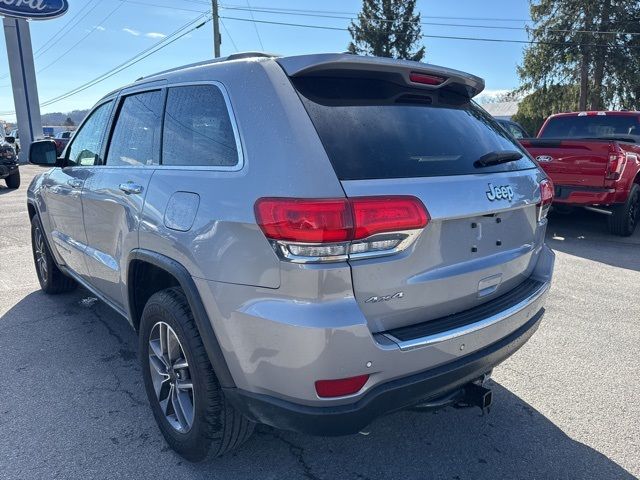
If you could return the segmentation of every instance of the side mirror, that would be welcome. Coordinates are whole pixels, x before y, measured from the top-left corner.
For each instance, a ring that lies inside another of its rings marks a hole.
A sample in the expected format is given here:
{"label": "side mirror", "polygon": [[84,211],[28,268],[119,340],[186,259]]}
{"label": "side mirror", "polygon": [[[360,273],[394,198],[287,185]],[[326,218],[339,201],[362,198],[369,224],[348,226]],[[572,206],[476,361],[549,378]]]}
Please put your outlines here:
{"label": "side mirror", "polygon": [[29,151],[29,161],[31,164],[49,167],[62,166],[62,159],[58,159],[56,145],[52,140],[42,140],[31,143]]}

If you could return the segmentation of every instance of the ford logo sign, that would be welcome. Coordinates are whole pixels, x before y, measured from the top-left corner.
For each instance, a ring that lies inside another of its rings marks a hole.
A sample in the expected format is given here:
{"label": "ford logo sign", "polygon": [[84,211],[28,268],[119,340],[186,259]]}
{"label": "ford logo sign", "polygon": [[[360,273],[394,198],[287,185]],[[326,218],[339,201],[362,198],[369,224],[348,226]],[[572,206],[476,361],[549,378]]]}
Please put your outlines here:
{"label": "ford logo sign", "polygon": [[58,17],[64,14],[68,9],[68,0],[0,0],[0,15],[12,17],[37,20],[40,19],[48,19]]}
{"label": "ford logo sign", "polygon": [[551,162],[553,161],[553,157],[546,155],[536,156],[536,160],[541,163],[546,163]]}

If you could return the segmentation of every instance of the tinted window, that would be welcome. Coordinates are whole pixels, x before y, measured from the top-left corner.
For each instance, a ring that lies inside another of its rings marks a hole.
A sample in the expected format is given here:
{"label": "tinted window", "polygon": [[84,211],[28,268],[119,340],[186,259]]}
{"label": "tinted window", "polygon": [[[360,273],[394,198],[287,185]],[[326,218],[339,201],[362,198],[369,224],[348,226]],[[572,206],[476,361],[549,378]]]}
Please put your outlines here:
{"label": "tinted window", "polygon": [[[440,176],[500,172],[534,168],[534,164],[526,157],[517,161],[479,169],[473,163],[487,153],[498,151],[523,151],[518,143],[485,112],[467,99],[447,92],[426,94],[422,91],[400,91],[388,82],[347,79],[332,79],[315,78],[304,86],[297,82],[303,101],[338,176],[342,180]],[[332,87],[324,91],[320,86],[324,81]],[[341,92],[348,92],[349,98],[341,100]]]}
{"label": "tinted window", "polygon": [[111,110],[112,102],[108,102],[98,107],[92,112],[87,120],[77,132],[69,149],[67,161],[69,165],[80,165],[84,166],[93,165],[99,162],[99,157],[102,146],[102,142],[109,118]]}
{"label": "tinted window", "polygon": [[584,116],[571,116],[557,117],[550,119],[540,136],[542,138],[595,138],[619,135],[640,135],[640,116],[630,115],[586,115]]}
{"label": "tinted window", "polygon": [[233,166],[238,164],[238,153],[233,129],[226,104],[222,94],[218,88],[212,85],[201,85],[169,88],[165,117],[163,144],[163,165],[204,166]]}
{"label": "tinted window", "polygon": [[162,103],[163,97],[161,91],[153,91],[127,96],[122,102],[111,140],[107,161],[109,166],[139,166],[157,164],[160,141]]}

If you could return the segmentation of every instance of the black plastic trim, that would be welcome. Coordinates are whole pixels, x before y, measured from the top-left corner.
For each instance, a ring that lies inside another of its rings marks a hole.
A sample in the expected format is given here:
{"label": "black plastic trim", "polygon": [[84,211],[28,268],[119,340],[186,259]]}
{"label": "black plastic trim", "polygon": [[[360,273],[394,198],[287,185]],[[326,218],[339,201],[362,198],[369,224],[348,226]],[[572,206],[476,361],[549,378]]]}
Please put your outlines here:
{"label": "black plastic trim", "polygon": [[515,353],[536,331],[542,320],[545,309],[541,309],[524,325],[506,337],[481,350],[472,353],[457,360],[417,374],[391,381],[375,387],[357,402],[345,405],[322,407],[302,405],[266,395],[249,392],[238,389],[225,389],[225,394],[235,407],[251,420],[281,429],[316,435],[331,436],[352,434],[361,431],[376,417],[445,396],[476,380]]}
{"label": "black plastic trim", "polygon": [[[128,262],[129,267],[132,261],[137,260],[147,262],[166,271],[175,277],[186,296],[208,356],[220,384],[224,388],[234,388],[235,384],[225,359],[219,342],[193,279],[185,267],[176,261],[159,253],[143,249],[135,249],[130,254]],[[135,310],[134,293],[134,286],[128,281],[129,313],[131,319],[138,318]]]}

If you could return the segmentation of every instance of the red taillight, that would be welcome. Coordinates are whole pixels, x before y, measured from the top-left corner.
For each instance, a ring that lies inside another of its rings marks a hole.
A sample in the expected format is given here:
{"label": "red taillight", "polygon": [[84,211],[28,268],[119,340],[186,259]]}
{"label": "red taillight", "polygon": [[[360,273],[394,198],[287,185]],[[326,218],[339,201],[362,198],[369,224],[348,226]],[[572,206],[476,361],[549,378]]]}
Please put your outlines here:
{"label": "red taillight", "polygon": [[257,222],[267,238],[273,242],[277,252],[285,259],[298,262],[334,261],[392,254],[408,247],[421,229],[427,225],[430,218],[426,209],[419,199],[409,196],[383,196],[379,197],[358,197],[351,199],[311,199],[263,198],[256,201],[255,210]]}
{"label": "red taillight", "polygon": [[436,86],[440,85],[446,81],[446,79],[442,77],[427,74],[416,72],[411,72],[409,77],[411,82],[416,83],[428,85]]}
{"label": "red taillight", "polygon": [[538,205],[538,220],[540,221],[544,219],[547,215],[553,201],[554,195],[554,188],[553,184],[550,179],[546,179],[541,182],[540,183],[541,201]]}
{"label": "red taillight", "polygon": [[399,197],[374,197],[356,198],[351,201],[355,226],[354,239],[358,240],[366,238],[379,233],[421,229],[427,225],[429,219],[425,208],[421,201],[414,197]]}
{"label": "red taillight", "polygon": [[625,154],[621,152],[615,153],[610,153],[606,171],[605,178],[609,180],[617,180],[621,178],[624,167],[626,162],[626,158]]}
{"label": "red taillight", "polygon": [[315,382],[316,391],[319,397],[327,398],[344,396],[354,394],[361,390],[366,383],[370,375],[361,375],[361,376],[332,380],[320,380]]}
{"label": "red taillight", "polygon": [[328,243],[349,241],[352,237],[353,225],[351,207],[346,199],[334,199],[326,200],[274,198],[263,198],[256,202],[255,211],[258,222],[267,237],[274,240],[282,240],[306,243]]}

